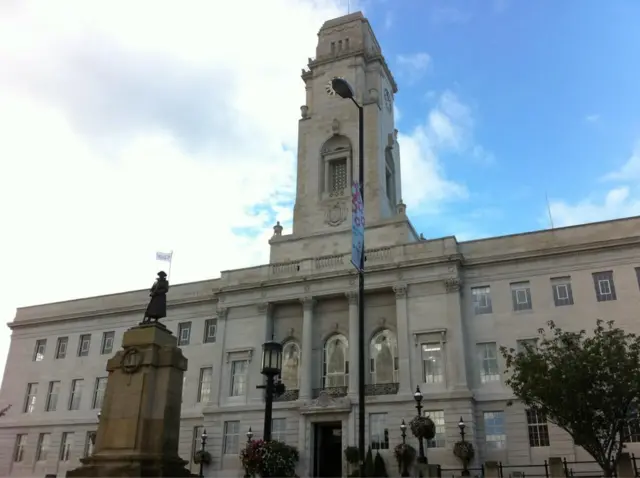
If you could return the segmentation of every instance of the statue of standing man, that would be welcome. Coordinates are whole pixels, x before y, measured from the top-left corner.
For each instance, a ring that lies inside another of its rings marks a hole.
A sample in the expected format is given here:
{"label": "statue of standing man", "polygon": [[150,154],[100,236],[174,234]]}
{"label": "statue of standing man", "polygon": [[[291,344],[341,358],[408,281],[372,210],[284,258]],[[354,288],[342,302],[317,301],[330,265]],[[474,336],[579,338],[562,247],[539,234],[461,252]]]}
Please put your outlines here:
{"label": "statue of standing man", "polygon": [[158,322],[158,320],[167,316],[167,306],[166,295],[169,289],[169,281],[166,279],[167,275],[164,271],[160,271],[157,278],[150,291],[150,296],[151,298],[146,310],[142,323]]}

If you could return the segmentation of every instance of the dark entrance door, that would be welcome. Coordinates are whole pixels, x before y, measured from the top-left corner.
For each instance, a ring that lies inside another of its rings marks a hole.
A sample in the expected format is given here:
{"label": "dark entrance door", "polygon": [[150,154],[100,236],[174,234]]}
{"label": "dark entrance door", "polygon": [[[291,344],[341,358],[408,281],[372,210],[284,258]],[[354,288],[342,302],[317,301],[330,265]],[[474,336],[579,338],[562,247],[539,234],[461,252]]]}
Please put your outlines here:
{"label": "dark entrance door", "polygon": [[317,477],[327,478],[342,477],[342,426],[340,422],[332,422],[330,423],[319,423],[315,425],[314,476]]}

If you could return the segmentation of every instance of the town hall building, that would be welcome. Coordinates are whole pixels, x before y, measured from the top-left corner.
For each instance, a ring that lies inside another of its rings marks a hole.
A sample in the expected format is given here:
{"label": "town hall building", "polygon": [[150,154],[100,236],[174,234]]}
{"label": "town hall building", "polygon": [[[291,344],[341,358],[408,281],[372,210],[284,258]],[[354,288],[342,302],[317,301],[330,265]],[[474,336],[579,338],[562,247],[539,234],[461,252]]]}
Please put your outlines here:
{"label": "town hall building", "polygon": [[[398,87],[367,19],[359,12],[328,21],[319,29],[316,55],[301,72],[307,97],[299,121],[297,184],[292,234],[285,234],[277,223],[270,241],[270,263],[255,267],[222,271],[217,279],[173,285],[168,295],[168,317],[163,322],[172,330],[189,362],[183,385],[180,454],[197,474],[193,456],[205,427],[213,462],[204,468],[207,476],[243,476],[238,454],[248,439],[262,436],[264,408],[260,359],[262,342],[273,337],[284,345],[282,380],[287,390],[273,405],[273,438],[298,447],[301,457],[299,476],[337,476],[331,466],[345,469],[343,449],[357,444],[358,414],[358,338],[364,334],[366,346],[366,440],[395,469],[393,449],[401,440],[400,424],[416,416],[413,392],[420,386],[423,410],[436,424],[436,437],[425,445],[429,461],[449,470],[462,467],[451,451],[459,436],[458,420],[466,423],[465,436],[477,449],[475,466],[489,459],[513,466],[543,463],[551,455],[577,461],[590,459],[569,436],[517,402],[506,406],[513,397],[505,382],[500,346],[516,347],[534,338],[549,319],[568,329],[591,328],[597,319],[615,320],[617,325],[640,333],[640,217],[463,242],[452,236],[426,240],[415,231],[402,200],[402,158],[395,127],[393,101]],[[12,338],[0,396],[0,405],[13,404],[0,423],[0,476],[60,476],[79,465],[80,457],[90,454],[107,381],[106,362],[118,349],[125,331],[139,322],[148,300],[147,289],[105,296],[20,308],[10,325]],[[338,75],[348,80],[364,110],[364,158],[366,228],[365,327],[358,326],[357,275],[351,263],[351,181],[358,176],[358,112],[353,103],[330,93],[330,80]],[[640,452],[639,443],[629,443],[629,451]],[[417,448],[417,441],[408,433],[407,441]]]}

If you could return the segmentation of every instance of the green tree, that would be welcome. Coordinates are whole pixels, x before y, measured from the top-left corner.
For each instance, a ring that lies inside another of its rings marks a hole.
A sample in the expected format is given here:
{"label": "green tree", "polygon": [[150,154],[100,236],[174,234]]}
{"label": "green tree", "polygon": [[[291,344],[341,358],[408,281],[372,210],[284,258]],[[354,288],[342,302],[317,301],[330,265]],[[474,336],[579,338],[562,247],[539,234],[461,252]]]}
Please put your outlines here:
{"label": "green tree", "polygon": [[506,381],[516,396],[528,407],[535,408],[545,415],[547,420],[569,433],[576,444],[584,448],[601,467],[606,476],[613,476],[615,465],[623,449],[629,419],[637,419],[637,401],[640,396],[640,338],[615,327],[613,321],[605,323],[599,319],[593,334],[588,335],[584,330],[577,332],[568,332],[559,328],[552,322],[548,322],[549,330],[539,329],[540,339],[536,346],[524,345],[523,352],[501,346],[501,352],[506,360],[507,372],[512,374]]}

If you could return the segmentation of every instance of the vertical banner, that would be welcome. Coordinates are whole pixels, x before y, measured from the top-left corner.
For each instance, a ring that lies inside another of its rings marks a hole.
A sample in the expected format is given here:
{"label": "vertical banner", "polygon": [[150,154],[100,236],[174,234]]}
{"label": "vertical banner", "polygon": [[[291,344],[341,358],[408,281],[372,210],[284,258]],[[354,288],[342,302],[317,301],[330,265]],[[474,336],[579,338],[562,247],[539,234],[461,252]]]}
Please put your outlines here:
{"label": "vertical banner", "polygon": [[359,183],[357,181],[353,181],[352,186],[352,254],[351,263],[360,271],[361,262],[364,252],[364,229],[365,225],[364,204]]}

